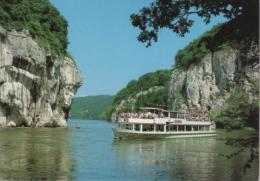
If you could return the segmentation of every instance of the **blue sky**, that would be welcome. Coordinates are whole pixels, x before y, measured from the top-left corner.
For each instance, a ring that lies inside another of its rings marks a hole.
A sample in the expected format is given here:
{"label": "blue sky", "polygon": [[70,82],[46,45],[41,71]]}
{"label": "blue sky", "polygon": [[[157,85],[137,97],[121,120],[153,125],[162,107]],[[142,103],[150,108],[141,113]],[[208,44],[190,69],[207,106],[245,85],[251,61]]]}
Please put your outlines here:
{"label": "blue sky", "polygon": [[174,62],[174,58],[178,50],[182,49],[195,39],[206,31],[210,29],[219,22],[224,22],[227,20],[222,17],[213,17],[210,24],[206,25],[201,18],[194,16],[195,20],[195,25],[191,28],[190,33],[185,35],[185,37],[179,37],[167,29],[163,29],[159,35],[158,42],[154,43],[149,48],[145,48],[145,44],[138,42],[136,38],[141,30],[132,26],[130,20],[131,13],[138,13],[141,8],[147,6],[156,0],[49,0],[69,22],[69,34],[68,36],[70,44],[67,50],[72,54],[77,65],[81,72],[83,79],[83,85],[78,91],[75,96],[77,97],[89,95],[114,95],[128,84],[128,82],[134,79],[136,80],[141,76],[149,72],[154,72],[161,69],[170,69]]}

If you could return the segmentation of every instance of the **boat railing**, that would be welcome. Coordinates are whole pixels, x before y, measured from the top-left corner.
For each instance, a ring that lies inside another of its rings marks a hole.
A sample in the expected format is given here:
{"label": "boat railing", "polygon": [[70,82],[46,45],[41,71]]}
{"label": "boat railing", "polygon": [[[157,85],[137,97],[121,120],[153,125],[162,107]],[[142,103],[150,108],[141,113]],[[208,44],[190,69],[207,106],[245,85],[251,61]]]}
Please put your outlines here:
{"label": "boat railing", "polygon": [[209,122],[211,121],[210,118],[206,117],[167,117],[163,116],[165,117],[159,117],[158,115],[156,116],[152,116],[148,117],[142,116],[120,116],[117,118],[124,118],[139,119],[169,119],[167,118],[176,119],[186,119],[188,121],[200,121]]}

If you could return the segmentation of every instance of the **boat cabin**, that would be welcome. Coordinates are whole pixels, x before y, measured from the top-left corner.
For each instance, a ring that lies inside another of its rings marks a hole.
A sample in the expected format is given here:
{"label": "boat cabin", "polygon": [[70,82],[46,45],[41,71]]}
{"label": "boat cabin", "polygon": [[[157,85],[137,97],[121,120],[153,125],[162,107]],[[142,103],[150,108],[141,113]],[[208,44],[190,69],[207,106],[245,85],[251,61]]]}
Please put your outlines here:
{"label": "boat cabin", "polygon": [[166,132],[170,133],[187,132],[202,132],[215,131],[215,123],[204,117],[195,117],[189,116],[189,113],[176,111],[164,110],[160,108],[141,107],[139,113],[133,114],[125,115],[118,118],[119,126],[123,129],[141,132],[162,132],[166,133]]}

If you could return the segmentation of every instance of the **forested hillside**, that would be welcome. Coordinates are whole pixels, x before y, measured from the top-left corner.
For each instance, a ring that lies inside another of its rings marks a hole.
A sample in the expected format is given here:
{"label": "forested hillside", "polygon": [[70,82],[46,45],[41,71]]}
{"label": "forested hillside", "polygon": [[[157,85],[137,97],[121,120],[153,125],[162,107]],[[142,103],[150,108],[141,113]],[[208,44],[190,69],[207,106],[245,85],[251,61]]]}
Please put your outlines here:
{"label": "forested hillside", "polygon": [[[140,106],[157,106],[161,107],[167,105],[168,83],[172,74],[172,70],[159,70],[157,71],[148,73],[142,76],[137,80],[133,80],[128,83],[126,87],[120,90],[115,96],[112,106],[109,107],[103,115],[104,118],[110,120],[111,118],[112,113],[116,111],[116,107],[118,107],[123,99],[127,101],[123,104],[124,108],[124,111],[130,111],[133,105],[136,112]],[[147,91],[152,88],[154,90],[152,91]],[[146,92],[146,94],[143,93]],[[140,93],[142,92],[143,94]]]}
{"label": "forested hillside", "polygon": [[0,0],[0,25],[7,30],[10,31],[14,29],[18,31],[25,29],[29,30],[29,34],[35,39],[37,40],[39,44],[43,46],[46,50],[50,48],[52,55],[58,55],[60,56],[69,55],[66,51],[68,44],[69,44],[67,36],[68,32],[68,22],[51,3],[47,0]]}
{"label": "forested hillside", "polygon": [[70,111],[71,119],[81,119],[94,120],[98,120],[102,118],[100,116],[103,111],[104,111],[110,106],[111,106],[114,99],[114,96],[106,95],[100,95],[96,96],[91,96],[74,98],[73,103],[73,104]]}

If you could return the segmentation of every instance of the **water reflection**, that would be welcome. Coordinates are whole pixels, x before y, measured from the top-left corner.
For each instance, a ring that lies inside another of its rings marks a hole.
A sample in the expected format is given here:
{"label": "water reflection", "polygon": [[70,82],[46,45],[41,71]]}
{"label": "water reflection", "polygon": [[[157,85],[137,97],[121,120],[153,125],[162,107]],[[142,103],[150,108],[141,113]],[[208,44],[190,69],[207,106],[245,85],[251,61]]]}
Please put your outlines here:
{"label": "water reflection", "polygon": [[115,140],[114,145],[117,145],[117,158],[119,162],[123,164],[123,167],[134,169],[137,178],[168,180],[180,179],[181,180],[255,180],[258,176],[258,166],[256,162],[252,165],[252,167],[247,174],[243,173],[243,167],[250,155],[250,152],[246,152],[237,157],[235,157],[229,160],[224,157],[219,156],[219,153],[229,154],[233,152],[237,149],[225,146],[225,142],[217,140],[220,137],[227,137],[231,135],[237,136],[237,132],[227,133],[223,130],[219,132],[219,137],[189,138],[168,139],[154,140],[138,140],[134,141],[130,140]]}
{"label": "water reflection", "polygon": [[68,173],[75,171],[74,164],[71,154],[68,129],[64,128],[42,129],[25,128],[21,129],[17,128],[10,128],[8,129],[0,129],[0,135],[1,139],[0,146],[0,179],[15,180],[71,180],[75,179]]}

